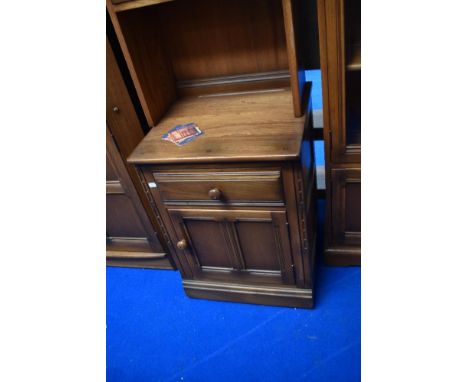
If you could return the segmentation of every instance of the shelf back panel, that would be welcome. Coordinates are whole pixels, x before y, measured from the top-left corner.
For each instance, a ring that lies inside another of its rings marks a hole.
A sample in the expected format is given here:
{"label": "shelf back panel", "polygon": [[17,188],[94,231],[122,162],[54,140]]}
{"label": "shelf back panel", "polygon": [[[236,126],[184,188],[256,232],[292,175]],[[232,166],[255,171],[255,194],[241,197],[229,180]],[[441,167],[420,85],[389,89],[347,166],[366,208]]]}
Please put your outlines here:
{"label": "shelf back panel", "polygon": [[291,0],[239,0],[222,2],[218,0],[176,0],[145,7],[114,13],[113,23],[117,20],[121,31],[119,39],[123,40],[128,49],[127,61],[133,69],[132,75],[150,127],[156,125],[176,99],[182,96],[226,92],[246,91],[291,87],[293,95],[294,115],[301,116],[304,91],[304,80],[302,60],[296,57],[303,49],[296,49],[299,25],[293,25],[302,9],[291,4]]}
{"label": "shelf back panel", "polygon": [[171,60],[175,78],[180,81],[284,70],[288,70],[288,61],[281,3],[277,0],[246,0],[230,1],[208,0],[195,1],[189,0],[177,0],[159,6],[159,21],[163,29],[166,48]]}

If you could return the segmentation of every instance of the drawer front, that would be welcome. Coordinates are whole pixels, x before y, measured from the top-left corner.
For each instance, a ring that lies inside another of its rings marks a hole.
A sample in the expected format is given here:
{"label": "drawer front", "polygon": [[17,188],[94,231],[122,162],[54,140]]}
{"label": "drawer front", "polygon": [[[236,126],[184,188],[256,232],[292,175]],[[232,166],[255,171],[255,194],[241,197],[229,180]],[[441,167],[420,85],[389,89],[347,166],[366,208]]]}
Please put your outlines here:
{"label": "drawer front", "polygon": [[170,205],[218,205],[222,204],[237,205],[258,205],[281,206],[285,205],[282,182],[281,169],[243,169],[239,171],[205,169],[195,170],[191,169],[186,171],[153,171],[152,176],[163,202]]}

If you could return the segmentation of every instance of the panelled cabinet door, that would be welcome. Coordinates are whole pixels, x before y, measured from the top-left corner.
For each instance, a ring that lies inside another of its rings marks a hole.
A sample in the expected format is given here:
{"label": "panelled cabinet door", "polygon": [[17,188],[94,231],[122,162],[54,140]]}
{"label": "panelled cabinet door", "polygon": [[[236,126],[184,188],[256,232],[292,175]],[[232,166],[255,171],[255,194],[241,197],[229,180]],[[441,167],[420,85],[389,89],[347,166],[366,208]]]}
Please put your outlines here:
{"label": "panelled cabinet door", "polygon": [[332,190],[332,227],[334,244],[343,245],[359,246],[361,241],[361,173],[360,169],[332,169],[332,181],[333,185]]}
{"label": "panelled cabinet door", "polygon": [[143,255],[145,253],[151,253],[156,254],[152,258],[165,257],[164,251],[154,231],[143,207],[115,143],[108,127],[106,130],[106,231],[107,255],[113,258],[117,256],[131,256],[126,252],[135,252],[131,258],[137,258],[137,253],[141,253],[144,258],[147,259],[149,255]]}
{"label": "panelled cabinet door", "polygon": [[178,236],[176,245],[186,258],[196,279],[241,281],[250,282],[269,282],[277,284],[295,284],[294,274],[286,215],[286,211],[257,211],[185,209],[168,209],[169,213]]}
{"label": "panelled cabinet door", "polygon": [[129,196],[119,176],[114,163],[108,152],[106,159],[106,220],[107,248],[111,250],[132,251],[136,250],[140,251],[151,252],[151,247],[147,237],[147,233],[142,223],[132,200]]}

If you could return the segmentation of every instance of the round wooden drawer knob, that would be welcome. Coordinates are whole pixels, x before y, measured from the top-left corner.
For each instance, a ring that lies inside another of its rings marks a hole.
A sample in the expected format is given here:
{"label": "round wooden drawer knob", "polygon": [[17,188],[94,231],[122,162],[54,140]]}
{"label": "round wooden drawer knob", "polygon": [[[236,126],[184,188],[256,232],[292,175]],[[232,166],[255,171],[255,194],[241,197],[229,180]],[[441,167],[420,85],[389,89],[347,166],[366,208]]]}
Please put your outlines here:
{"label": "round wooden drawer knob", "polygon": [[209,190],[208,194],[211,199],[214,200],[219,200],[221,196],[221,192],[218,188],[214,188],[210,190]]}
{"label": "round wooden drawer knob", "polygon": [[176,245],[178,249],[184,250],[186,249],[188,245],[186,240],[185,239],[181,239],[183,240],[178,241]]}

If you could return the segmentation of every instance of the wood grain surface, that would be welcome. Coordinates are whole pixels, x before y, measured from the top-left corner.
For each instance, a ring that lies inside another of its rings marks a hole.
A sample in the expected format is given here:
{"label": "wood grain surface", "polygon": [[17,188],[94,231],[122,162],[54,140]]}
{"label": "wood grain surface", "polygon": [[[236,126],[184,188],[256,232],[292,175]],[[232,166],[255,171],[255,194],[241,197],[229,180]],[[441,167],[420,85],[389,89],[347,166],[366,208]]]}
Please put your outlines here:
{"label": "wood grain surface", "polygon": [[[217,162],[276,160],[293,159],[299,156],[304,126],[304,117],[295,118],[292,109],[292,93],[287,89],[277,91],[210,97],[200,97],[184,98],[175,103],[158,125],[154,127],[137,147],[129,158],[130,163],[146,163]],[[181,147],[171,142],[162,140],[162,136],[173,127],[190,122],[197,124],[204,134]]]}

